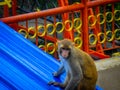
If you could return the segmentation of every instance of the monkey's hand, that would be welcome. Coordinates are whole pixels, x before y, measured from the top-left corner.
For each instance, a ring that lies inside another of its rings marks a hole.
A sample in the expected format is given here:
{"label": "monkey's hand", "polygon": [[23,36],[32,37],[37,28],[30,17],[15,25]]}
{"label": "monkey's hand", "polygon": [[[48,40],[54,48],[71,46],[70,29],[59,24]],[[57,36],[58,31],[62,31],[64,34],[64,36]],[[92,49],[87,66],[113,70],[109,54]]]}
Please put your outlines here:
{"label": "monkey's hand", "polygon": [[49,85],[53,85],[58,87],[58,86],[62,88],[65,88],[65,85],[61,83],[52,81],[51,81],[47,84]]}
{"label": "monkey's hand", "polygon": [[60,83],[52,81],[51,81],[47,84],[50,85],[59,86]]}
{"label": "monkey's hand", "polygon": [[58,75],[58,74],[59,73],[55,72],[51,74],[55,77],[59,76]]}

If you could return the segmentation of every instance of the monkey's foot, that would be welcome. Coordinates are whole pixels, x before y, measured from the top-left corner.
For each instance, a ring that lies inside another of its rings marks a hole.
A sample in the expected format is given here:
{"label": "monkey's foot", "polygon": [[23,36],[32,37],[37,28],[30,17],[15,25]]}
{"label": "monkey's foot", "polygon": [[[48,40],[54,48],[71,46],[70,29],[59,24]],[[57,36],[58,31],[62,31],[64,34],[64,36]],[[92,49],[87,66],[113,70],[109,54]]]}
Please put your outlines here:
{"label": "monkey's foot", "polygon": [[47,84],[50,85],[59,86],[60,84],[61,83],[51,81]]}

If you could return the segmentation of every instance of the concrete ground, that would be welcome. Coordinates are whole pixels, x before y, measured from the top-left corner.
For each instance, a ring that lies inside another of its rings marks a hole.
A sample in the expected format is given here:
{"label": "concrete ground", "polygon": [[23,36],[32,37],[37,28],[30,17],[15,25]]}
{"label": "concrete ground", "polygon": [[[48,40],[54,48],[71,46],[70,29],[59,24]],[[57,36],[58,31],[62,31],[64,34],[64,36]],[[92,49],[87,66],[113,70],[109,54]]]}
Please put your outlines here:
{"label": "concrete ground", "polygon": [[101,60],[95,62],[98,72],[98,78],[97,85],[98,85],[104,89],[102,90],[120,90],[120,57],[112,57],[112,58]]}

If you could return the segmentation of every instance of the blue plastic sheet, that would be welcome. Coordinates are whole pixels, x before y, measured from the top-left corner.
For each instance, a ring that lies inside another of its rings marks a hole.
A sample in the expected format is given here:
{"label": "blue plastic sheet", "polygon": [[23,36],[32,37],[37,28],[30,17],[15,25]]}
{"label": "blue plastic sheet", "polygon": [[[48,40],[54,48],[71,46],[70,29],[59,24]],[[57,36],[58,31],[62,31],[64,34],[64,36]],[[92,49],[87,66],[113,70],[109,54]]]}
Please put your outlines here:
{"label": "blue plastic sheet", "polygon": [[[37,48],[36,46],[19,34],[14,30],[2,22],[0,22],[0,90],[5,89],[3,90],[11,89],[15,89],[34,90],[59,90],[61,89],[53,86],[49,86],[47,83],[52,80],[56,80],[55,79],[52,75],[52,71],[53,72],[58,69],[59,65],[59,64],[54,58],[43,51]],[[58,78],[59,81],[63,80],[64,76],[61,76],[59,80]]]}

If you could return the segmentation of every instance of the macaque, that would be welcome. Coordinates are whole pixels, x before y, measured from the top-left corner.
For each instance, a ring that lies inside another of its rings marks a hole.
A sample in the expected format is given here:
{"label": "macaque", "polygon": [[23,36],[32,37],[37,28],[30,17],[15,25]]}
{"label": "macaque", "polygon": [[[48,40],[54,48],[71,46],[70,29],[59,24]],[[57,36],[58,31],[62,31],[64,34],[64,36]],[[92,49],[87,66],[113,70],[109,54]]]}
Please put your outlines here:
{"label": "macaque", "polygon": [[58,53],[60,60],[62,64],[58,70],[58,71],[53,73],[53,76],[59,76],[63,71],[64,69],[66,73],[66,77],[64,82],[62,83],[51,81],[47,84],[57,86],[63,88],[65,89],[63,90],[95,90],[96,83],[97,79],[97,72],[96,67],[92,58],[85,52],[81,50],[76,47],[75,47],[73,42],[67,39],[65,39],[58,42]]}

